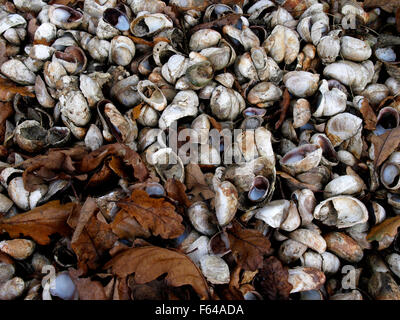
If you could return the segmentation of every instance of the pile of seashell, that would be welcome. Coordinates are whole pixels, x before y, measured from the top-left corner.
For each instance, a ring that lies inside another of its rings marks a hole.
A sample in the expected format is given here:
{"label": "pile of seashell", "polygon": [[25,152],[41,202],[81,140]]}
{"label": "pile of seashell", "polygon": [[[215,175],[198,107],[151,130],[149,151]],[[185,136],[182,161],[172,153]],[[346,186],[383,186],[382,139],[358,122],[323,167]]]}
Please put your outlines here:
{"label": "pile of seashell", "polygon": [[[161,179],[159,189],[170,177],[184,182],[187,162],[164,141],[159,139],[159,132],[170,133],[175,122],[179,128],[193,129],[208,149],[200,155],[199,163],[216,198],[195,202],[187,209],[188,229],[178,245],[198,266],[211,285],[230,283],[231,271],[225,259],[230,252],[214,252],[210,244],[234,218],[269,237],[276,256],[288,267],[293,299],[322,300],[400,299],[400,236],[386,236],[378,244],[366,240],[371,228],[400,214],[400,151],[398,147],[380,167],[374,166],[375,154],[371,136],[380,136],[400,125],[400,37],[395,36],[395,15],[378,8],[363,8],[363,3],[354,1],[288,0],[224,1],[220,4],[201,0],[83,0],[70,7],[39,0],[13,0],[0,4],[0,44],[8,55],[0,66],[1,76],[33,92],[36,98],[16,94],[12,99],[14,115],[6,120],[3,145],[14,153],[1,163],[0,211],[4,217],[10,217],[47,202],[70,186],[61,179],[29,192],[24,188],[22,170],[14,167],[29,155],[44,153],[46,149],[82,145],[94,151],[106,143],[121,142],[140,153],[150,171]],[[37,280],[25,283],[16,273],[12,264],[0,262],[0,299],[35,299],[42,288]],[[0,250],[15,259],[28,261],[38,273],[50,258],[35,252],[35,244],[32,240],[16,239],[0,241]],[[115,189],[96,198],[103,211],[112,219],[116,212],[116,202],[122,198],[119,185]],[[241,129],[230,145],[210,143],[209,132],[216,127],[230,132]],[[66,291],[46,293],[65,299],[73,299],[74,287],[67,274],[60,272],[57,279],[65,283]],[[367,103],[376,114],[375,128],[367,128],[362,108]],[[229,147],[239,160],[229,164],[223,156]],[[245,299],[259,299],[261,294],[252,291],[245,294]],[[161,163],[163,156],[177,160],[172,166]],[[355,23],[352,27],[344,24],[345,19]],[[206,154],[211,154],[216,161],[210,161]],[[65,243],[61,243],[63,250],[69,252]],[[70,264],[57,262],[65,268]]]}

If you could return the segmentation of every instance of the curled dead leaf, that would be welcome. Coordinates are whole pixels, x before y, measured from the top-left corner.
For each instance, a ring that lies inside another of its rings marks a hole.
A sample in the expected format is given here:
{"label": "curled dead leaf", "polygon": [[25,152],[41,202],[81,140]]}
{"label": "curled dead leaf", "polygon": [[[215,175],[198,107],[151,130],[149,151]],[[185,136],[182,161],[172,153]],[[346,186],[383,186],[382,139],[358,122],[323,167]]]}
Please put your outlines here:
{"label": "curled dead leaf", "polygon": [[2,233],[6,232],[13,238],[17,238],[21,235],[28,236],[41,245],[46,245],[50,243],[50,239],[49,236],[57,233],[63,236],[67,236],[71,234],[72,231],[67,222],[68,217],[75,208],[77,204],[72,202],[64,204],[62,204],[57,199],[24,213],[19,214],[10,218],[0,220],[0,229]]}
{"label": "curled dead leaf", "polygon": [[374,153],[375,157],[374,162],[375,167],[379,167],[397,148],[400,142],[400,126],[390,130],[383,134],[378,136],[374,135],[370,138],[374,146]]}
{"label": "curled dead leaf", "polygon": [[183,233],[185,228],[182,223],[183,218],[175,212],[175,207],[164,199],[162,198],[151,198],[144,190],[133,190],[130,198],[124,201],[118,202],[118,205],[122,210],[118,212],[116,219],[123,219],[119,215],[125,215],[124,211],[136,219],[139,224],[145,229],[151,231],[152,234],[156,236],[160,236],[165,239],[171,239],[179,237]]}
{"label": "curled dead leaf", "polygon": [[226,229],[230,245],[230,248],[239,266],[246,270],[254,271],[262,267],[263,263],[263,256],[271,253],[271,245],[269,240],[260,232],[256,230],[248,229],[243,228],[238,221],[233,221],[231,226]]}
{"label": "curled dead leaf", "polygon": [[167,274],[165,279],[170,286],[177,287],[187,285],[191,285],[201,299],[205,299],[209,298],[209,291],[207,283],[197,266],[185,255],[176,251],[153,246],[128,249],[118,254],[104,266],[104,270],[111,268],[111,272],[121,278],[127,277],[129,275],[134,274],[134,279],[137,284],[144,284],[154,280],[163,274]]}

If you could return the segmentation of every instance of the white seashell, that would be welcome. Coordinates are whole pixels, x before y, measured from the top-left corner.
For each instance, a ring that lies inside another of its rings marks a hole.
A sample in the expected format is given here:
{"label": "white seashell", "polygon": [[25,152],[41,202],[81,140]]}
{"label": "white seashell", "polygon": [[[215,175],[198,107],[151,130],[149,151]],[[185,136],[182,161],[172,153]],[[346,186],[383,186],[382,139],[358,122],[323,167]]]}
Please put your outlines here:
{"label": "white seashell", "polygon": [[280,163],[284,171],[295,174],[308,171],[313,168],[318,166],[321,160],[322,156],[322,148],[317,144],[305,144],[293,149],[287,153],[280,159]]}
{"label": "white seashell", "polygon": [[181,118],[189,116],[196,116],[198,109],[199,102],[197,94],[191,90],[185,90],[183,91],[179,91],[174,98],[171,104],[166,107],[161,116],[159,120],[159,128],[163,130],[170,126],[173,122],[178,120]]}
{"label": "white seashell", "polygon": [[218,119],[223,120],[234,120],[245,108],[245,102],[242,96],[236,91],[232,89],[223,86],[219,86],[215,88],[212,94],[210,102],[211,111]]}
{"label": "white seashell", "polygon": [[318,253],[311,251],[306,251],[300,259],[302,266],[307,267],[311,267],[320,270],[322,270],[322,256]]}
{"label": "white seashell", "polygon": [[317,49],[318,55],[321,59],[324,64],[333,63],[339,55],[340,51],[340,40],[338,36],[330,34],[321,38],[318,44]]}
{"label": "white seashell", "polygon": [[[158,111],[163,111],[167,105],[167,100],[163,93],[162,92],[155,84],[148,80],[142,80],[144,81],[139,81],[137,85],[137,90],[139,94],[143,101]],[[151,96],[147,96],[150,94],[147,92],[151,92]]]}
{"label": "white seashell", "polygon": [[91,117],[91,113],[87,102],[84,96],[81,91],[71,91],[66,94],[60,96],[59,100],[61,107],[61,113],[73,123],[77,126],[85,126],[89,121]]}
{"label": "white seashell", "polygon": [[357,134],[362,127],[362,119],[349,113],[342,113],[334,116],[328,120],[325,130],[326,135],[331,141],[334,147],[338,146],[342,142],[351,138]]}
{"label": "white seashell", "polygon": [[344,59],[360,62],[369,59],[372,53],[372,49],[371,48],[366,41],[361,40],[353,37],[347,36],[343,36],[341,39],[341,54]]}
{"label": "white seashell", "polygon": [[333,274],[337,273],[340,267],[340,261],[338,257],[331,253],[326,251],[321,254],[322,258],[322,271],[326,274]]}
{"label": "white seashell", "polygon": [[286,240],[281,244],[279,249],[278,254],[280,260],[287,264],[294,262],[300,258],[307,249],[307,246],[296,241],[291,239],[287,239],[289,240]]}
{"label": "white seashell", "polygon": [[396,253],[390,253],[386,258],[386,260],[392,272],[398,277],[400,277],[400,255]]}
{"label": "white seashell", "polygon": [[189,49],[192,51],[200,51],[203,49],[215,46],[218,44],[221,38],[221,34],[218,32],[214,30],[210,29],[203,29],[196,31],[191,37],[189,43]]}
{"label": "white seashell", "polygon": [[296,100],[293,105],[293,126],[295,129],[303,126],[308,123],[311,117],[310,104],[306,99],[302,98],[299,98],[301,99]]}
{"label": "white seashell", "polygon": [[376,107],[380,104],[380,102],[386,98],[389,94],[389,89],[386,85],[377,83],[373,83],[375,84],[369,84],[360,94],[367,98],[371,105],[371,106]]}
{"label": "white seashell", "polygon": [[15,59],[11,59],[6,61],[0,66],[0,70],[2,74],[14,81],[20,84],[25,85],[30,85],[34,84],[36,79],[36,75],[31,71],[27,68],[25,64],[19,60]]}
{"label": "white seashell", "polygon": [[321,95],[317,109],[313,114],[314,117],[332,116],[339,113],[345,111],[346,107],[347,98],[346,94],[342,91],[336,88],[329,89],[328,81],[323,79],[319,88]]}
{"label": "white seashell", "polygon": [[133,41],[129,37],[123,36],[116,36],[111,40],[110,47],[109,59],[118,65],[125,66],[129,65],[135,55],[135,45]]}
{"label": "white seashell", "polygon": [[238,205],[238,194],[236,188],[233,184],[228,181],[224,181],[214,187],[215,193],[215,210],[217,219],[220,226],[224,226],[230,223],[234,217],[236,213]]}
{"label": "white seashell", "polygon": [[323,71],[323,75],[337,80],[346,85],[351,87],[355,92],[357,94],[364,90],[367,84],[371,81],[374,74],[374,67],[372,61],[368,60],[361,63],[356,63],[351,61],[343,60],[327,65]]}
{"label": "white seashell", "polygon": [[200,268],[203,274],[208,281],[213,284],[224,284],[229,283],[230,279],[230,273],[229,268],[226,262],[221,258],[215,255],[206,255],[201,258],[200,263]]}
{"label": "white seashell", "polygon": [[268,38],[264,41],[263,46],[268,54],[278,63],[283,61],[287,64],[290,64],[295,61],[299,52],[300,48],[300,44],[297,33],[291,29],[278,24],[273,30]]}
{"label": "white seashell", "polygon": [[247,95],[247,99],[249,103],[257,105],[259,107],[263,107],[263,108],[271,106],[282,97],[282,93],[281,89],[274,84],[270,82],[260,82],[251,89]]}
{"label": "white seashell", "polygon": [[0,285],[0,300],[12,300],[16,299],[22,295],[25,289],[25,284],[24,280],[18,277],[15,277],[11,279]]}
{"label": "white seashell", "polygon": [[42,23],[36,30],[34,36],[34,37],[35,42],[44,43],[50,44],[54,39],[55,40],[57,36],[57,30],[55,26],[51,23]]}
{"label": "white seashell", "polygon": [[390,77],[385,81],[385,85],[389,88],[391,96],[392,95],[398,95],[400,91],[400,81],[392,77]]}
{"label": "white seashell", "polygon": [[344,175],[333,179],[325,186],[324,193],[324,197],[327,198],[339,195],[351,195],[360,193],[364,189],[364,184],[362,180],[358,177],[351,175]]}
{"label": "white seashell", "polygon": [[302,228],[294,231],[289,234],[289,238],[291,239],[299,242],[316,251],[321,254],[326,251],[326,242],[322,236],[315,231]]}
{"label": "white seashell", "polygon": [[313,95],[317,91],[318,87],[319,78],[319,74],[313,74],[309,72],[303,71],[291,71],[284,75],[283,79],[284,85],[288,88],[289,92],[298,97],[303,97],[301,98],[307,97]]}
{"label": "white seashell", "polygon": [[290,206],[290,200],[275,200],[268,203],[257,211],[255,218],[259,219],[263,221],[270,226],[274,228],[279,228],[284,220],[287,216]]}
{"label": "white seashell", "polygon": [[199,236],[194,242],[190,244],[186,250],[186,252],[188,256],[196,265],[200,266],[200,262],[203,257],[204,256],[209,254],[208,248],[209,238],[206,236]]}
{"label": "white seashell", "polygon": [[357,224],[363,223],[367,221],[369,216],[368,211],[364,204],[356,198],[349,196],[340,195],[328,199],[324,201],[317,205],[314,211],[314,218],[321,221],[325,224],[331,226],[335,226],[339,228],[345,228],[353,226]]}
{"label": "white seashell", "polygon": [[95,124],[91,124],[88,131],[87,132],[84,141],[86,146],[92,150],[93,151],[97,149],[103,145],[103,136],[100,130]]}

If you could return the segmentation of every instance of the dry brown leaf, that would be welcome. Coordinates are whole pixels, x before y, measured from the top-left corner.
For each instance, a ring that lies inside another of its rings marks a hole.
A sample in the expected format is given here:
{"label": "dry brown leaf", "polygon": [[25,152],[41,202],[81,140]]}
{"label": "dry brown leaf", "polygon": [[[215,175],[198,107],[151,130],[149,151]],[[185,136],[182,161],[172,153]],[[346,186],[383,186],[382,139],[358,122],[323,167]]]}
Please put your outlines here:
{"label": "dry brown leaf", "polygon": [[242,269],[247,270],[254,271],[262,267],[264,255],[271,254],[271,243],[262,233],[256,230],[248,229],[243,228],[237,221],[233,221],[231,227],[226,228],[231,250],[238,264]]}
{"label": "dry brown leaf", "polygon": [[374,158],[375,156],[374,163],[375,167],[379,167],[397,148],[400,142],[400,126],[390,130],[383,134],[378,136],[374,135],[370,138],[374,146]]}
{"label": "dry brown leaf", "polygon": [[396,9],[400,7],[400,0],[365,0],[363,4],[364,4],[364,8],[371,8],[378,7],[388,12],[395,12]]}
{"label": "dry brown leaf", "polygon": [[287,183],[289,183],[296,187],[300,189],[309,189],[314,192],[318,192],[322,191],[320,190],[313,185],[301,182],[295,178],[285,172],[277,171],[276,174],[289,182]]}
{"label": "dry brown leaf", "polygon": [[121,239],[125,239],[133,241],[138,237],[144,238],[148,238],[152,235],[149,230],[144,228],[138,223],[136,219],[125,210],[121,210],[116,216],[112,223],[110,224],[113,232]]}
{"label": "dry brown leaf", "polygon": [[183,233],[185,228],[182,223],[183,218],[175,212],[175,207],[164,199],[162,198],[157,199],[155,198],[151,198],[144,190],[133,190],[130,198],[124,201],[118,202],[118,206],[122,209],[117,215],[121,215],[123,210],[136,219],[139,224],[144,228],[150,230],[153,235],[158,236],[158,235],[165,239],[171,239],[179,237]]}
{"label": "dry brown leaf", "polygon": [[71,241],[71,246],[75,253],[78,259],[78,266],[85,274],[90,269],[95,269],[99,267],[109,251],[117,240],[117,236],[112,231],[110,226],[98,210],[95,199],[88,197],[80,210],[75,210],[68,220],[68,224],[75,229]]}
{"label": "dry brown leaf", "polygon": [[191,202],[185,193],[186,187],[183,183],[178,180],[171,178],[169,179],[168,179],[164,186],[168,196],[173,199],[177,201],[182,205],[186,207],[190,207],[192,203]]}
{"label": "dry brown leaf", "polygon": [[367,240],[370,242],[375,241],[381,242],[379,241],[383,240],[385,236],[394,237],[397,233],[400,226],[400,216],[395,216],[397,217],[392,217],[385,220],[381,223],[375,226],[373,226],[367,236]]}
{"label": "dry brown leaf", "polygon": [[289,92],[287,88],[285,88],[282,98],[282,99],[280,102],[280,114],[279,119],[276,123],[275,125],[275,129],[279,129],[279,128],[282,124],[284,121],[286,117],[286,115],[290,105],[290,96]]}
{"label": "dry brown leaf", "polygon": [[282,265],[281,261],[275,257],[272,256],[265,260],[264,259],[263,267],[257,275],[256,277],[259,281],[259,286],[258,290],[262,295],[270,300],[287,300],[292,289],[292,285],[288,281],[288,268]]}
{"label": "dry brown leaf", "polygon": [[40,155],[29,159],[18,165],[25,169],[23,176],[24,185],[27,190],[32,192],[38,188],[43,183],[57,179],[69,180],[74,176],[79,175],[76,171],[75,164],[81,160],[86,153],[85,147],[76,147],[68,149],[50,149],[46,155]]}
{"label": "dry brown leaf", "polygon": [[6,128],[6,121],[9,117],[13,115],[14,111],[13,107],[11,102],[0,102],[0,142],[3,143],[4,139],[5,132]]}
{"label": "dry brown leaf", "polygon": [[376,117],[375,113],[370,105],[368,100],[367,99],[363,99],[362,101],[362,105],[361,106],[360,111],[363,117],[365,123],[364,128],[368,130],[375,130],[377,121],[377,117]]}
{"label": "dry brown leaf", "polygon": [[396,26],[397,32],[399,32],[400,34],[400,5],[397,9],[395,19],[396,17]]}
{"label": "dry brown leaf", "polygon": [[70,235],[72,231],[67,223],[68,216],[72,213],[77,203],[60,204],[60,201],[56,200],[48,202],[44,205],[40,206],[25,213],[19,214],[10,218],[0,220],[0,228],[1,232],[7,232],[13,238],[17,238],[21,235],[28,236],[35,240],[39,245],[46,245],[50,243],[50,235],[58,233],[62,236],[66,236]]}
{"label": "dry brown leaf", "polygon": [[189,163],[185,168],[185,183],[188,190],[191,195],[193,195],[192,201],[204,200],[208,200],[213,198],[215,194],[210,188],[207,183],[199,165]]}
{"label": "dry brown leaf", "polygon": [[71,268],[68,271],[71,278],[75,285],[79,295],[79,300],[108,300],[105,290],[102,284],[98,281],[93,281],[89,278],[79,278],[83,274],[82,270],[78,270]]}
{"label": "dry brown leaf", "polygon": [[83,2],[85,0],[51,0],[49,3],[49,5],[57,4],[58,5],[73,6],[79,2]]}
{"label": "dry brown leaf", "polygon": [[225,15],[218,19],[208,22],[197,25],[190,30],[190,33],[193,33],[199,30],[204,29],[221,28],[226,25],[235,25],[240,18],[241,16],[240,14],[232,13]]}
{"label": "dry brown leaf", "polygon": [[104,269],[111,268],[111,272],[121,278],[125,278],[129,275],[134,274],[134,281],[138,284],[144,284],[154,280],[163,274],[167,274],[165,279],[169,286],[178,287],[186,285],[190,285],[203,300],[209,298],[209,292],[207,283],[202,274],[195,264],[185,255],[179,252],[163,248],[152,246],[140,247],[128,249],[120,253],[105,265]]}
{"label": "dry brown leaf", "polygon": [[83,173],[91,172],[100,166],[107,157],[112,156],[118,157],[122,160],[124,164],[132,168],[134,177],[142,182],[148,177],[148,171],[145,165],[140,157],[138,153],[131,149],[127,145],[120,143],[105,145],[94,151],[84,156],[82,160],[78,166],[78,170]]}
{"label": "dry brown leaf", "polygon": [[17,93],[21,95],[22,96],[35,97],[35,94],[31,91],[33,91],[33,87],[30,88],[25,86],[19,86],[14,82],[10,80],[3,78],[0,77],[0,101],[11,101]]}

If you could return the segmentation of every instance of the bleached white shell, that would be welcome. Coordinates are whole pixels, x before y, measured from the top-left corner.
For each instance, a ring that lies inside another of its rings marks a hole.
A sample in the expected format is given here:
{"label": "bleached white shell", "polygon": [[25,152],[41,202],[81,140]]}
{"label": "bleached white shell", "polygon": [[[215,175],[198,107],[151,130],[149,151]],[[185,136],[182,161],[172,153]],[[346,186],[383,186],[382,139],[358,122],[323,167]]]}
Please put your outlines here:
{"label": "bleached white shell", "polygon": [[284,84],[288,88],[289,92],[298,97],[304,98],[310,96],[314,94],[318,88],[319,74],[313,74],[309,72],[303,71],[291,71],[286,74],[283,78]]}
{"label": "bleached white shell", "polygon": [[341,39],[341,54],[344,59],[353,60],[351,61],[361,62],[370,58],[372,51],[371,47],[364,41],[353,37],[347,36],[343,36]]}
{"label": "bleached white shell", "polygon": [[367,221],[369,217],[367,208],[365,206],[362,202],[355,198],[350,196],[340,195],[341,196],[336,196],[323,201],[316,206],[314,212],[314,218],[329,226],[335,226],[339,228],[345,228],[353,226],[357,224],[363,223]]}

